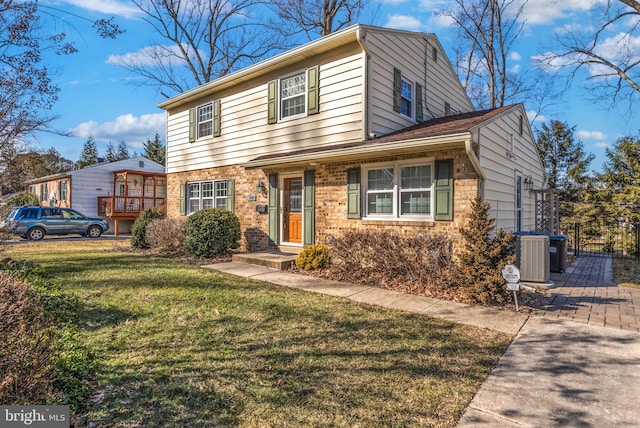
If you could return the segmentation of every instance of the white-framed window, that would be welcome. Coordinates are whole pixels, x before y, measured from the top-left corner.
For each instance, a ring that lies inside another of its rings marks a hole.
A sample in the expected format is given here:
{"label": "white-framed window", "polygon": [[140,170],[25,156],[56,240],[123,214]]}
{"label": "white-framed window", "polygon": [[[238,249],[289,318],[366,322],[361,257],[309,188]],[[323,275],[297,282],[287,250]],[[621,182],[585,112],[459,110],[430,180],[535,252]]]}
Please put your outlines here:
{"label": "white-framed window", "polygon": [[423,159],[403,162],[363,165],[364,174],[363,191],[365,202],[365,218],[375,219],[377,218],[427,220],[433,219],[433,209],[434,161],[430,159]]}
{"label": "white-framed window", "polygon": [[414,117],[414,107],[413,109],[414,101],[414,84],[403,76],[402,75],[401,88],[401,113],[406,116],[412,118]]}
{"label": "white-framed window", "polygon": [[208,137],[213,135],[213,103],[209,103],[198,107],[196,112],[197,116],[197,137],[199,138]]}
{"label": "white-framed window", "polygon": [[60,202],[61,201],[67,201],[67,181],[62,179],[59,183],[58,193]]}
{"label": "white-framed window", "polygon": [[306,98],[307,94],[306,85],[306,72],[301,72],[297,74],[280,79],[280,118],[282,119],[305,115],[306,113]]}
{"label": "white-framed window", "polygon": [[211,181],[192,182],[187,184],[187,215],[191,214],[202,209],[213,208],[222,208],[226,209],[227,205],[227,180],[209,180]]}

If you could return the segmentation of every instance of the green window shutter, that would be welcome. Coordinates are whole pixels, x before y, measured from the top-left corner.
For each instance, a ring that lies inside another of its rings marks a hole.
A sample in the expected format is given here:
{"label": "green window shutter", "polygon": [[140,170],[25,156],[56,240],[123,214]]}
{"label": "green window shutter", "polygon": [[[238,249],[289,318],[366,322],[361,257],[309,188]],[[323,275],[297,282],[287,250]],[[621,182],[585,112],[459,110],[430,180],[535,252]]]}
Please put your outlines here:
{"label": "green window shutter", "polygon": [[424,121],[423,104],[423,89],[422,85],[418,84],[416,84],[416,122],[420,122]]}
{"label": "green window shutter", "polygon": [[180,195],[179,202],[180,208],[179,206],[180,211],[180,215],[186,215],[186,192],[187,184],[184,183],[180,185]]}
{"label": "green window shutter", "polygon": [[307,74],[308,99],[307,114],[310,115],[319,113],[319,67],[317,64],[316,66],[308,69]]}
{"label": "green window shutter", "polygon": [[315,170],[306,170],[304,173],[304,216],[303,245],[307,246],[315,244]]}
{"label": "green window shutter", "polygon": [[361,177],[361,172],[360,168],[347,169],[347,218],[352,219],[357,219],[361,218],[361,183],[360,185]]}
{"label": "green window shutter", "polygon": [[393,98],[393,110],[397,112],[401,112],[401,107],[402,101],[401,97],[402,85],[402,74],[400,70],[394,67],[394,75]]}
{"label": "green window shutter", "polygon": [[454,189],[453,176],[453,159],[435,161],[435,208],[434,219],[438,221],[453,221],[453,193]]}
{"label": "green window shutter", "polygon": [[221,101],[216,99],[213,103],[213,137],[217,137],[221,135]]}
{"label": "green window shutter", "polygon": [[268,231],[269,245],[277,245],[278,239],[278,190],[278,174],[269,174],[268,212]]}
{"label": "green window shutter", "polygon": [[196,139],[196,109],[194,108],[189,110],[189,142],[191,143],[195,141]]}
{"label": "green window shutter", "polygon": [[235,180],[231,179],[227,181],[227,190],[226,205],[226,209],[231,212],[234,212],[235,190]]}
{"label": "green window shutter", "polygon": [[277,118],[278,108],[277,110],[278,103],[277,84],[277,80],[268,82],[268,123],[273,124],[277,122]]}

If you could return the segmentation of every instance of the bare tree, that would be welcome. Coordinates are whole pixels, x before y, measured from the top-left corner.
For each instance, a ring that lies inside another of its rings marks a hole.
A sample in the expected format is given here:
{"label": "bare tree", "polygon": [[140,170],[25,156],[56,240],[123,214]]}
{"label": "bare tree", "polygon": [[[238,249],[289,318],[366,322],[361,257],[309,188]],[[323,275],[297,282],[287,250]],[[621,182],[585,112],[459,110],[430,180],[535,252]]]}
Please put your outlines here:
{"label": "bare tree", "polygon": [[309,40],[313,40],[318,36],[325,36],[353,24],[358,20],[360,13],[370,1],[367,0],[272,0],[272,4],[279,19],[274,27],[285,36],[289,36],[304,32]]}
{"label": "bare tree", "polygon": [[443,14],[450,17],[457,24],[460,44],[457,50],[457,65],[459,77],[472,100],[480,108],[496,108],[515,101],[532,91],[533,85],[526,82],[523,76],[510,70],[509,57],[514,43],[521,33],[524,25],[520,18],[526,2],[514,0],[455,0],[456,8],[444,10]]}
{"label": "bare tree", "polygon": [[[6,177],[8,168],[15,157],[26,151],[28,137],[37,131],[53,132],[51,124],[57,117],[50,112],[58,98],[59,88],[51,81],[49,69],[43,64],[42,57],[45,52],[54,52],[60,55],[76,53],[76,49],[64,33],[50,33],[44,30],[41,22],[43,18],[58,19],[57,13],[65,13],[49,7],[45,14],[37,1],[13,0],[0,0],[0,174]],[[101,20],[94,22],[94,26],[102,37],[114,38],[122,32],[111,20]]]}
{"label": "bare tree", "polygon": [[542,68],[553,71],[568,70],[571,80],[577,77],[579,70],[586,70],[588,74],[587,81],[590,85],[591,92],[597,100],[606,102],[611,107],[626,99],[630,107],[640,93],[640,50],[637,45],[640,34],[640,0],[609,0],[602,10],[594,11],[594,15],[602,17],[595,31],[581,32],[568,27],[556,36],[558,48],[537,57],[538,65]]}
{"label": "bare tree", "polygon": [[280,46],[278,39],[268,31],[265,22],[255,11],[258,6],[264,4],[265,0],[131,0],[142,12],[143,19],[150,24],[155,34],[163,38],[161,43],[156,42],[147,49],[143,55],[132,55],[121,58],[120,64],[144,79],[143,84],[156,86],[167,97],[206,83],[262,59],[273,50]]}

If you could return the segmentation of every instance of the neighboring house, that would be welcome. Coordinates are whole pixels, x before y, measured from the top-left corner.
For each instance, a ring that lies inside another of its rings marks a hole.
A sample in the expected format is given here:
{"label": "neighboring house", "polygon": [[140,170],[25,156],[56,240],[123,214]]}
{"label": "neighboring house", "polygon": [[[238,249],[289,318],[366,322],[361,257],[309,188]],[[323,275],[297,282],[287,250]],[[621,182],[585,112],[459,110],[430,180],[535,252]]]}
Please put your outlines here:
{"label": "neighboring house", "polygon": [[30,191],[39,197],[40,205],[72,208],[88,216],[97,216],[106,217],[114,234],[129,231],[134,221],[145,208],[166,205],[166,175],[163,166],[144,157],[136,157],[119,161],[97,164],[84,168],[26,181]]}
{"label": "neighboring house", "polygon": [[167,111],[167,159],[168,215],[173,216],[188,215],[203,208],[220,207],[234,211],[240,220],[244,236],[243,248],[249,251],[324,243],[327,236],[358,228],[369,228],[451,235],[455,242],[469,212],[470,200],[479,194],[490,203],[497,227],[506,231],[531,230],[535,227],[535,191],[544,185],[543,169],[523,105],[515,105],[484,111],[475,111],[435,35],[356,25],[233,73],[158,104]]}

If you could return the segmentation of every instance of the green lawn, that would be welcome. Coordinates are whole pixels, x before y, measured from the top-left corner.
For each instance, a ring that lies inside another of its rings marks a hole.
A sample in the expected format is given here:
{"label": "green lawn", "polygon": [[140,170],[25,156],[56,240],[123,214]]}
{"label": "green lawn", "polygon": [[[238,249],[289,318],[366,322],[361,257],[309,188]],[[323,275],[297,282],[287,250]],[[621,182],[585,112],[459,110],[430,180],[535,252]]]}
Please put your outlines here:
{"label": "green lawn", "polygon": [[16,245],[6,249],[6,256],[34,261],[46,269],[48,278],[80,302],[79,325],[82,339],[100,357],[93,406],[84,416],[81,427],[89,422],[102,427],[322,426],[454,426],[481,383],[514,338],[510,335],[413,314],[355,303],[347,300],[230,276],[171,258],[155,257],[130,251],[126,245],[100,240]]}

